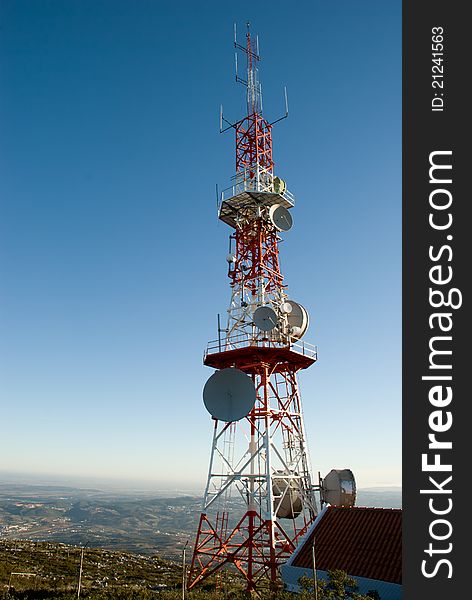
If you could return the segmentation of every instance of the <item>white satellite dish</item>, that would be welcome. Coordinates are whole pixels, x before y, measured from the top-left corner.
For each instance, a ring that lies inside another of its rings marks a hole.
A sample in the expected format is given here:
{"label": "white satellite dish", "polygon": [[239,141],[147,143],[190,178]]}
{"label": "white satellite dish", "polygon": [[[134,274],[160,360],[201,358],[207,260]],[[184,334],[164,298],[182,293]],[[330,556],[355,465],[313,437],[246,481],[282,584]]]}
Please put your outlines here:
{"label": "white satellite dish", "polygon": [[321,490],[321,498],[323,502],[336,506],[351,507],[355,505],[356,497],[356,484],[354,476],[350,469],[337,470],[333,468],[322,481]]}
{"label": "white satellite dish", "polygon": [[283,302],[280,306],[281,313],[288,314],[292,311],[292,305],[288,302]]}
{"label": "white satellite dish", "polygon": [[275,228],[279,231],[287,231],[291,229],[293,224],[293,220],[291,214],[286,208],[281,205],[275,204],[270,207],[269,212],[269,218]]}
{"label": "white satellite dish", "polygon": [[267,306],[261,306],[256,309],[253,315],[253,320],[256,326],[262,331],[266,332],[270,331],[276,327],[278,322],[277,315],[275,311],[271,307]]}
{"label": "white satellite dish", "polygon": [[236,368],[225,368],[214,373],[207,381],[203,390],[203,398],[205,406],[209,413],[216,419],[228,422],[237,421],[247,416],[254,406],[256,399],[256,390],[252,379],[242,371]]}
{"label": "white satellite dish", "polygon": [[282,194],[284,193],[286,189],[286,182],[277,176],[273,178],[273,182],[274,192],[277,194]]}
{"label": "white satellite dish", "polygon": [[303,506],[298,487],[295,481],[291,478],[286,476],[284,478],[282,471],[276,473],[272,480],[272,488],[274,499],[274,507],[278,518],[295,519],[298,517],[302,510]]}
{"label": "white satellite dish", "polygon": [[305,334],[309,324],[309,318],[308,313],[302,305],[290,300],[286,302],[291,306],[291,311],[287,314],[287,319],[290,330],[290,336],[293,342],[299,339]]}

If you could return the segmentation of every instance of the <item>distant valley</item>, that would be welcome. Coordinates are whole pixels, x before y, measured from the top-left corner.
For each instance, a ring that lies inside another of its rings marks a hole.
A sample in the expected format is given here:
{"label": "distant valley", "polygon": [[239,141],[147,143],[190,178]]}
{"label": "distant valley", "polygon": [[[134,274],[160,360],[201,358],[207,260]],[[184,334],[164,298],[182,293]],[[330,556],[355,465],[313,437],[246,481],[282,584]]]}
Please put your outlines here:
{"label": "distant valley", "polygon": [[[185,543],[192,540],[201,508],[201,497],[196,495],[180,495],[174,492],[174,497],[164,497],[155,492],[116,492],[60,486],[31,485],[0,482],[0,539],[9,539],[57,542],[73,545],[95,547],[153,555],[158,554],[164,558],[178,559]],[[402,499],[400,488],[374,488],[359,491],[357,505],[362,506],[374,506],[388,508],[400,508]]]}

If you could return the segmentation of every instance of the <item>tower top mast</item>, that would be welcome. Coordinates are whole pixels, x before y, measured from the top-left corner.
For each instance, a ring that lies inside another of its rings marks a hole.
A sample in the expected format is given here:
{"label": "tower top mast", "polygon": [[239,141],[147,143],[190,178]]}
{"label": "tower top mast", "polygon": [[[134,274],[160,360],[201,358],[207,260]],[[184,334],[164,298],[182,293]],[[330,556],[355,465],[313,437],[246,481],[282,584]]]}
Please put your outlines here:
{"label": "tower top mast", "polygon": [[257,65],[260,60],[258,37],[251,39],[250,24],[251,23],[247,22],[246,43],[244,46],[238,43],[237,38],[236,23],[234,26],[234,45],[236,49],[246,54],[247,72],[246,80],[238,75],[238,54],[236,50],[235,54],[236,81],[244,85],[247,89],[247,116],[258,115],[262,116],[262,87],[258,78],[258,69]]}
{"label": "tower top mast", "polygon": [[[258,75],[258,63],[260,59],[258,36],[252,37],[248,22],[247,27],[245,45],[238,43],[236,25],[234,27],[234,45],[235,49],[236,81],[246,87],[247,115],[234,123],[224,118],[222,105],[220,115],[220,133],[233,129],[235,133],[235,174],[232,178],[232,185],[219,193],[218,214],[220,219],[232,227],[237,228],[247,221],[261,218],[261,212],[276,204],[288,209],[294,207],[294,197],[286,188],[284,181],[274,174],[274,164],[272,152],[272,126],[288,116],[287,94],[285,88],[285,114],[271,123],[262,116],[262,90]],[[246,64],[246,79],[238,75],[238,52],[245,54]]]}

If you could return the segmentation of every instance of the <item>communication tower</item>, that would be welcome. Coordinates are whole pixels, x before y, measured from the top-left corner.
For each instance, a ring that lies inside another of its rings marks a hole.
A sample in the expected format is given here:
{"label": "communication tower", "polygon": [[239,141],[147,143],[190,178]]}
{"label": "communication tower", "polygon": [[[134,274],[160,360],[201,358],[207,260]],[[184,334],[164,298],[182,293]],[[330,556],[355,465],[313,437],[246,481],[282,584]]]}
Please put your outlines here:
{"label": "communication tower", "polygon": [[[322,491],[321,481],[314,485],[309,461],[297,373],[317,362],[317,348],[300,340],[308,329],[309,318],[305,307],[290,298],[279,264],[279,245],[281,234],[291,229],[294,198],[281,178],[274,174],[272,147],[272,123],[263,118],[261,85],[258,78],[259,44],[252,37],[248,26],[244,45],[238,44],[235,28],[236,80],[246,87],[247,115],[233,124],[226,120],[221,109],[221,131],[234,129],[236,141],[236,170],[231,186],[219,195],[218,217],[232,229],[227,257],[231,296],[226,325],[218,324],[218,339],[209,343],[204,355],[204,364],[216,370],[206,383],[203,393],[204,403],[213,420],[213,437],[208,477],[187,586],[192,588],[225,566],[234,565],[246,579],[248,592],[256,590],[261,586],[277,585],[278,567],[286,561],[317,515],[316,491]],[[330,495],[352,504],[355,496],[355,482],[344,474],[335,478],[335,489]],[[237,52],[245,54],[247,67],[245,78],[237,74]],[[288,115],[287,103],[284,118]]]}

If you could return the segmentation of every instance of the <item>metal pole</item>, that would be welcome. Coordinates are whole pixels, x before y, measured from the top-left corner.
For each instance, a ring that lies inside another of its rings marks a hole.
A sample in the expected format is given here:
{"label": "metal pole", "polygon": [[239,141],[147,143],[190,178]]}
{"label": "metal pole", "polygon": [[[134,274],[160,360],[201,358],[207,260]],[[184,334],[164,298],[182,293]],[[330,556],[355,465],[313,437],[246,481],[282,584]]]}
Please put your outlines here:
{"label": "metal pole", "polygon": [[318,600],[317,587],[317,576],[316,565],[315,544],[315,536],[313,539],[312,554],[313,570],[313,574],[314,595],[315,600]]}
{"label": "metal pole", "polygon": [[185,600],[186,580],[186,549],[188,545],[188,539],[183,549],[182,560],[182,600]]}
{"label": "metal pole", "polygon": [[81,556],[79,574],[78,583],[77,598],[80,598],[81,586],[82,573],[83,569],[83,565],[84,551],[88,544],[88,541],[81,549]]}
{"label": "metal pole", "polygon": [[84,549],[82,546],[81,552],[81,556],[79,574],[78,583],[77,598],[80,598],[81,584],[82,573],[83,565],[83,561]]}

